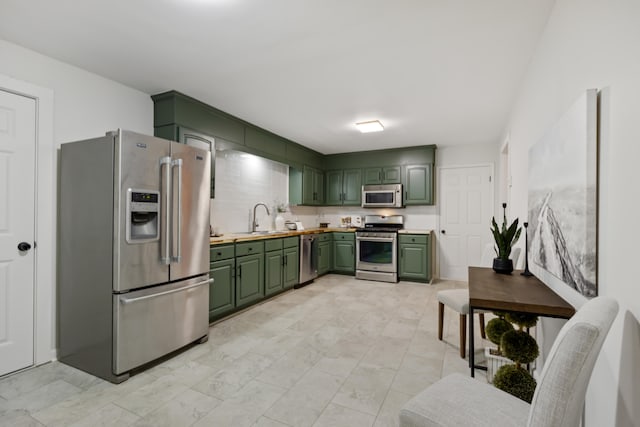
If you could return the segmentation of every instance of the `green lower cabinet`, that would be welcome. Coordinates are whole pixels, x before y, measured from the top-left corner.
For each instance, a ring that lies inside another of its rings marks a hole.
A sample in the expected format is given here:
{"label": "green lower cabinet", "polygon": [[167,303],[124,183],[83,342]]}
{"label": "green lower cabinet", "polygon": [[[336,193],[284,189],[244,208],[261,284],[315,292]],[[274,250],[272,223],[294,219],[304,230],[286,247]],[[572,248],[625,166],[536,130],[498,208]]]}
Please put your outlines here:
{"label": "green lower cabinet", "polygon": [[328,273],[331,269],[332,253],[332,241],[328,240],[318,242],[318,265],[317,263],[318,276]]}
{"label": "green lower cabinet", "polygon": [[[296,242],[296,247],[290,247],[283,250],[284,267],[283,274],[283,289],[289,289],[298,284],[299,280],[299,250]],[[296,241],[299,238],[295,237]]]}
{"label": "green lower cabinet", "polygon": [[355,238],[354,233],[333,233],[333,266],[332,271],[340,273],[351,274],[355,274]]}
{"label": "green lower cabinet", "polygon": [[431,253],[429,241],[430,235],[399,235],[398,264],[398,279],[425,282],[431,281]]}
{"label": "green lower cabinet", "polygon": [[263,298],[265,294],[264,289],[264,253],[249,255],[236,258],[236,301],[238,307],[243,306]]}
{"label": "green lower cabinet", "polygon": [[210,263],[210,268],[209,275],[214,281],[210,284],[209,299],[209,317],[210,321],[221,317],[234,310],[236,306],[235,301],[235,258]]}
{"label": "green lower cabinet", "polygon": [[283,290],[283,281],[284,259],[282,249],[265,253],[265,296],[268,296]]}

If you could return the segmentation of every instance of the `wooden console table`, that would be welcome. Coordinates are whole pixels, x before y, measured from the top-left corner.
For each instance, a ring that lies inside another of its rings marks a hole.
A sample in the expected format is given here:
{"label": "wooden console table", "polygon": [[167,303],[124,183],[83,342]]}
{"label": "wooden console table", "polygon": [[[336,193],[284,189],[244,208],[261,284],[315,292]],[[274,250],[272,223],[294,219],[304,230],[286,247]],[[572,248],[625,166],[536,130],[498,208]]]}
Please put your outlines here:
{"label": "wooden console table", "polygon": [[515,270],[511,275],[497,274],[491,268],[469,267],[468,273],[469,297],[469,364],[473,378],[475,368],[486,369],[486,367],[475,365],[474,340],[474,309],[479,309],[495,311],[523,312],[545,317],[551,317],[569,319],[575,312],[575,308],[559,296],[537,278],[533,276],[526,277],[521,275],[521,270]]}

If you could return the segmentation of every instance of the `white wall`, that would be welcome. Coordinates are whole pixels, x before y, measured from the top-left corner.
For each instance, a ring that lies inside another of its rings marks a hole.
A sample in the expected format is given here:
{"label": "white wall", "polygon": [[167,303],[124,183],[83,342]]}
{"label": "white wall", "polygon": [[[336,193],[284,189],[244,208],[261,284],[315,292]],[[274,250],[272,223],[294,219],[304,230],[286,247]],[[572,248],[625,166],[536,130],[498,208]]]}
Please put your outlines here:
{"label": "white wall", "polygon": [[[36,359],[39,364],[55,356],[55,230],[51,230],[55,223],[55,187],[57,172],[57,150],[62,142],[98,136],[119,127],[147,134],[153,134],[153,103],[148,95],[104,78],[10,43],[0,39],[0,81],[5,89],[16,90],[37,97],[41,94],[54,94],[51,111],[39,110],[40,120],[48,120],[41,115],[46,114],[53,124],[47,130],[51,135],[38,135],[38,169],[51,176],[38,178],[38,207],[37,216],[38,230],[35,238],[38,243],[36,267],[38,272],[36,292],[38,296]],[[42,224],[47,224],[47,229],[43,229]]]}
{"label": "white wall", "polygon": [[[601,105],[600,176],[599,198],[599,294],[615,298],[620,303],[620,313],[604,346],[593,375],[587,396],[585,422],[586,427],[607,426],[640,426],[640,324],[640,289],[636,272],[638,232],[637,215],[640,210],[639,192],[636,188],[640,155],[640,27],[640,3],[636,0],[557,0],[524,80],[505,134],[510,136],[509,154],[512,167],[511,214],[525,219],[527,212],[527,175],[528,151],[587,88],[606,88]],[[585,302],[584,298],[565,285],[546,277],[546,283],[576,307]],[[545,321],[541,326],[547,342],[557,326]]]}

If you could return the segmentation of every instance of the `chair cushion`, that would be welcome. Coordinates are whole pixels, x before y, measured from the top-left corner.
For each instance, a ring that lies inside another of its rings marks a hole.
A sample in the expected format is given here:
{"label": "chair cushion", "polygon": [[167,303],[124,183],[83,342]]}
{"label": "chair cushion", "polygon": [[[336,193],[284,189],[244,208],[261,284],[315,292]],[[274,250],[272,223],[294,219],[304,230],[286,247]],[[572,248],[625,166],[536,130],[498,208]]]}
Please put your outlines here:
{"label": "chair cushion", "polygon": [[432,427],[487,426],[491,427],[502,426],[526,426],[530,405],[519,399],[492,386],[475,379],[456,373],[443,378],[407,402],[400,412],[400,427]]}
{"label": "chair cushion", "polygon": [[469,313],[469,294],[468,289],[448,289],[437,292],[437,300],[445,305],[458,312],[465,315]]}

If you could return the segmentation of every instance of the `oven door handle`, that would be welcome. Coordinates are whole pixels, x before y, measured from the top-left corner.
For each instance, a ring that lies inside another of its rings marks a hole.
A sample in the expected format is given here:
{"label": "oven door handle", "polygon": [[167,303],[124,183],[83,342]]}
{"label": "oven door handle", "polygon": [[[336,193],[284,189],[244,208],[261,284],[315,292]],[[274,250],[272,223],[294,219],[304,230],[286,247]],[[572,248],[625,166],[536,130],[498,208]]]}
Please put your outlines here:
{"label": "oven door handle", "polygon": [[361,241],[365,241],[384,242],[393,242],[396,240],[395,237],[388,238],[374,237],[356,237],[356,240]]}

